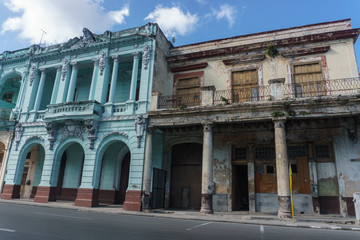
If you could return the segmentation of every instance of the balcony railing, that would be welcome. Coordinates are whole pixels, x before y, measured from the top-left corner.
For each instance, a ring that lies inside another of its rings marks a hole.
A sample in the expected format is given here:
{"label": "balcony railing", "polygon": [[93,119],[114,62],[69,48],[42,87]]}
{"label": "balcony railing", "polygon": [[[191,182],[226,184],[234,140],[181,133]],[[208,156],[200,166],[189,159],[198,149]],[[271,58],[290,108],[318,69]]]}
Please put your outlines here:
{"label": "balcony railing", "polygon": [[284,85],[284,97],[293,98],[300,98],[317,97],[326,96],[349,95],[356,94],[360,93],[360,80],[357,76],[357,78],[331,79],[333,80],[323,80],[307,82],[296,83]]}
{"label": "balcony railing", "polygon": [[251,86],[232,89],[215,91],[203,90],[198,94],[163,96],[159,94],[155,95],[157,98],[157,107],[151,109],[161,109],[185,107],[198,106],[207,106],[225,104],[234,104],[254,102],[260,102],[280,100],[291,99],[300,99],[316,97],[336,96],[343,95],[341,96],[360,94],[360,80],[359,76],[354,78],[334,79],[306,82],[286,84],[280,81],[275,81],[269,85],[252,87]]}
{"label": "balcony railing", "polygon": [[214,103],[215,105],[224,104],[229,104],[245,102],[253,102],[266,101],[270,99],[271,95],[270,90],[270,86],[257,86],[255,87],[245,87],[236,89],[224,90],[215,91],[214,94]]}
{"label": "balcony railing", "polygon": [[201,94],[199,93],[196,93],[192,94],[187,94],[168,96],[159,96],[158,103],[158,107],[161,108],[172,108],[198,106],[201,104]]}
{"label": "balcony railing", "polygon": [[100,118],[102,113],[102,108],[99,102],[93,101],[82,101],[80,102],[73,102],[48,105],[48,110],[45,114],[43,118],[44,121],[60,121],[69,119],[76,120],[85,120],[89,119]]}

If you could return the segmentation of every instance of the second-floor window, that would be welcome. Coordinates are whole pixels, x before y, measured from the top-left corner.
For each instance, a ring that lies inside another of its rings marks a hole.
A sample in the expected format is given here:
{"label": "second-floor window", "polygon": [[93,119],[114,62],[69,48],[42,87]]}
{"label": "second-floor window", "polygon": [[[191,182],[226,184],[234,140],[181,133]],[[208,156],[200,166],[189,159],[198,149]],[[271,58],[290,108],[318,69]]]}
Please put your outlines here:
{"label": "second-floor window", "polygon": [[2,100],[6,102],[12,103],[14,95],[14,93],[12,92],[6,92],[8,93],[4,93],[2,96]]}
{"label": "second-floor window", "polygon": [[234,102],[242,102],[257,101],[258,99],[259,94],[258,89],[258,73],[257,69],[251,69],[253,70],[238,71],[232,72],[232,97]]}
{"label": "second-floor window", "polygon": [[294,89],[295,97],[299,98],[304,97],[320,96],[324,94],[324,85],[322,72],[322,68],[320,62],[314,62],[310,63],[304,63],[293,65],[293,71]]}
{"label": "second-floor window", "polygon": [[200,77],[198,76],[190,76],[192,77],[180,78],[177,80],[176,91],[177,106],[183,105],[188,106],[195,106],[200,104]]}

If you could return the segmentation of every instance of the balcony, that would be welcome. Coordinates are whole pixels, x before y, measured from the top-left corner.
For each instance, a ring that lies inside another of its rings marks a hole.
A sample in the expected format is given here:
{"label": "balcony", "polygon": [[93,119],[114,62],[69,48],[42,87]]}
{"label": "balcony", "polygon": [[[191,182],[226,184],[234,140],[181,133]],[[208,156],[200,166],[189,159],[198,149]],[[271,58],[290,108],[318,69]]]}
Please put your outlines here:
{"label": "balcony", "polygon": [[330,97],[347,96],[360,94],[360,80],[359,76],[354,78],[335,79],[296,83],[285,84],[285,79],[275,79],[269,81],[269,85],[261,86],[255,86],[243,87],[234,89],[220,90],[215,91],[214,86],[203,87],[199,94],[163,96],[159,93],[153,93],[152,98],[152,105],[151,110],[166,109],[173,109],[198,106],[207,106],[228,105],[246,103],[266,102],[286,100],[301,100],[313,98],[323,98]]}
{"label": "balcony", "polygon": [[56,104],[48,105],[47,111],[44,114],[42,118],[45,122],[63,121],[68,119],[82,121],[90,119],[98,120],[101,116],[103,111],[100,103],[96,101],[81,101],[79,102],[73,102]]}

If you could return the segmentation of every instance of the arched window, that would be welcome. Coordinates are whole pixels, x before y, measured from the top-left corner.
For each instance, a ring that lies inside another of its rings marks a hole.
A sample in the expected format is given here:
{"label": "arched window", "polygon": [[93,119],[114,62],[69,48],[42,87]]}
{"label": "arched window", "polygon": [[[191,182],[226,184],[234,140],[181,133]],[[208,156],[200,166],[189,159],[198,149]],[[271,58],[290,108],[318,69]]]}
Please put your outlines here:
{"label": "arched window", "polygon": [[7,102],[12,103],[14,95],[14,92],[7,92],[2,95],[2,100]]}

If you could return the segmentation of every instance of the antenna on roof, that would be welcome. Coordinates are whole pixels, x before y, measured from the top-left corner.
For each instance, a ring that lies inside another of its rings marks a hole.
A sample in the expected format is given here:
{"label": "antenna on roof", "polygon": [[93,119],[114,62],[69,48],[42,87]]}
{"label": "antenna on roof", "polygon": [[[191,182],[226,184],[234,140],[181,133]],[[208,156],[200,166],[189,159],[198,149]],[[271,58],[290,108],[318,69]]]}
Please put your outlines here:
{"label": "antenna on roof", "polygon": [[42,33],[41,40],[40,38],[39,46],[41,46],[44,35],[45,34],[47,34],[47,32],[46,32],[42,29],[41,28]]}

